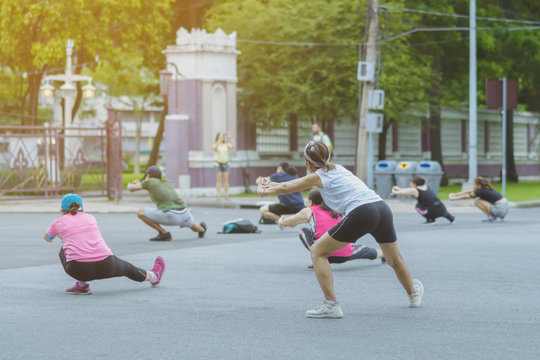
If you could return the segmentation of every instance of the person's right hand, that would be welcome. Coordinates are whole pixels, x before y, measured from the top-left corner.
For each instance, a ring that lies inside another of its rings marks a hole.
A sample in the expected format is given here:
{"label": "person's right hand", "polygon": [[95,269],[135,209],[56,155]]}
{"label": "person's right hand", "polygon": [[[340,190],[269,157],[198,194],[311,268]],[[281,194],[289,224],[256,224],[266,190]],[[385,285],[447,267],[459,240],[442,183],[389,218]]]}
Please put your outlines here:
{"label": "person's right hand", "polygon": [[285,215],[283,215],[278,219],[277,223],[281,230],[282,229],[286,227],[287,226],[283,225],[283,221],[288,217]]}
{"label": "person's right hand", "polygon": [[454,193],[449,193],[449,200],[455,200],[456,198],[456,194]]}

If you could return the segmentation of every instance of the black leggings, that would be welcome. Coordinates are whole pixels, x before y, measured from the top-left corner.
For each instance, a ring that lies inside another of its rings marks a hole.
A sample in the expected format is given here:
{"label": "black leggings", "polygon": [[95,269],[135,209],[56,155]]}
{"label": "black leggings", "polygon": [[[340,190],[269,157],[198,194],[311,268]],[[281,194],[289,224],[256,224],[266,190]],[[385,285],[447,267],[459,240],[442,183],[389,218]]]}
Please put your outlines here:
{"label": "black leggings", "polygon": [[[332,256],[328,257],[329,263],[343,263],[351,260],[360,259],[368,259],[373,260],[377,258],[377,250],[373,248],[364,247],[360,244],[353,244],[353,248],[361,250],[347,257],[339,256]],[[314,244],[314,237],[313,232],[307,228],[303,228],[299,234],[300,239],[302,243],[306,248],[309,252],[311,246]]]}
{"label": "black leggings", "polygon": [[439,217],[445,217],[450,221],[454,221],[455,217],[448,212],[445,206],[442,202],[437,202],[425,209],[423,208],[417,203],[414,209],[421,215],[429,221],[433,221]]}
{"label": "black leggings", "polygon": [[103,260],[94,262],[67,261],[65,255],[63,247],[60,251],[59,255],[63,268],[67,274],[79,281],[87,281],[125,276],[137,282],[142,282],[146,280],[147,272],[146,270],[136,267],[128,262],[121,259],[113,255],[109,256]]}

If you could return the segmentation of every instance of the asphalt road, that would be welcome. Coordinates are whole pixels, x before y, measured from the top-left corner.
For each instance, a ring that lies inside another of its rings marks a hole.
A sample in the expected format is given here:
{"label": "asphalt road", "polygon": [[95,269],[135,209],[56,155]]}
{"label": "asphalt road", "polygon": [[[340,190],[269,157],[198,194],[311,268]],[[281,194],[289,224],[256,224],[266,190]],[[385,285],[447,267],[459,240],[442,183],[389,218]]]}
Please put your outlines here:
{"label": "asphalt road", "polygon": [[[395,221],[401,250],[414,276],[422,280],[426,289],[422,308],[407,309],[407,298],[390,268],[377,261],[361,260],[333,266],[336,292],[345,315],[344,319],[309,319],[304,316],[305,310],[315,307],[323,299],[314,274],[305,268],[310,262],[308,253],[299,242],[296,228],[281,232],[276,226],[262,225],[262,234],[217,235],[224,221],[242,217],[257,222],[256,210],[193,208],[195,220],[204,220],[210,225],[206,238],[200,239],[188,229],[172,229],[173,242],[151,243],[147,239],[155,233],[139,221],[134,214],[96,214],[103,236],[115,254],[141,267],[150,267],[157,255],[163,256],[167,265],[162,282],[157,289],[122,278],[91,282],[93,294],[89,296],[67,296],[62,291],[75,282],[64,273],[58,260],[59,242],[48,244],[41,238],[55,214],[0,214],[0,225],[3,235],[0,241],[0,359],[305,359],[540,359],[540,221],[540,209],[513,209],[504,223],[484,224],[479,211],[471,210],[458,213],[456,225],[449,225],[443,220],[436,226],[421,226],[422,219],[414,213],[395,213]],[[367,236],[359,242],[369,246],[377,245]]]}

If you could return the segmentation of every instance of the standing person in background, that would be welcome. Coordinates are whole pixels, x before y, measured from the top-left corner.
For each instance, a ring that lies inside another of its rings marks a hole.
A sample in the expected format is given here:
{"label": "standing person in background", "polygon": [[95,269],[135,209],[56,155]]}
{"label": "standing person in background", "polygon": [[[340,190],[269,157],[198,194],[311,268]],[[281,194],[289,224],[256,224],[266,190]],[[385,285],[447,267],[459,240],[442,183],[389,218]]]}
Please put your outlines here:
{"label": "standing person in background", "polygon": [[227,201],[229,197],[229,189],[228,178],[230,170],[229,161],[230,161],[229,150],[235,147],[235,143],[230,133],[228,131],[225,135],[222,131],[217,133],[213,146],[214,156],[214,170],[216,174],[216,188],[217,198],[220,198],[221,194],[221,187],[223,186],[225,198]]}
{"label": "standing person in background", "polygon": [[[265,205],[260,208],[261,218],[259,223],[264,224],[275,224],[279,219],[281,215],[290,214],[295,214],[305,208],[305,203],[303,198],[301,192],[296,192],[286,195],[279,195],[278,197],[279,203]],[[267,182],[276,184],[296,179],[298,178],[296,168],[287,162],[281,162],[277,168],[276,173],[266,178],[262,178],[257,179],[257,184],[263,179]]]}
{"label": "standing person in background", "polygon": [[456,200],[474,198],[474,204],[483,212],[487,215],[486,219],[482,220],[482,222],[495,222],[499,217],[502,221],[509,211],[509,205],[508,200],[495,190],[491,184],[490,181],[482,177],[474,179],[472,191],[465,191],[458,193],[449,193],[449,200]]}
{"label": "standing person in background", "polygon": [[56,236],[60,237],[63,243],[59,256],[63,267],[66,273],[77,280],[76,285],[65,290],[65,294],[88,295],[92,293],[88,281],[125,276],[134,281],[140,282],[149,281],[154,287],[160,283],[165,266],[165,262],[161,257],[157,257],[152,270],[145,270],[137,267],[115,256],[105,242],[100,232],[96,219],[90,214],[83,212],[83,205],[82,198],[76,194],[66,194],[61,200],[61,217],[56,219],[49,227],[43,239],[51,243]]}
{"label": "standing person in background", "polygon": [[151,199],[155,203],[157,208],[145,207],[147,208],[137,210],[137,216],[146,224],[158,231],[158,235],[149,241],[170,241],[172,238],[170,232],[166,231],[161,225],[185,227],[189,227],[193,231],[198,233],[199,238],[203,238],[207,228],[205,222],[195,223],[194,219],[184,200],[180,198],[173,186],[168,180],[162,179],[162,174],[160,168],[156,166],[149,166],[145,173],[143,181],[135,180],[126,187],[131,192],[147,189]]}
{"label": "standing person in background", "polygon": [[315,141],[320,141],[324,143],[330,151],[331,157],[332,159],[333,153],[333,144],[330,138],[327,134],[323,132],[319,124],[315,122],[312,126],[312,134],[313,132],[312,140]]}
{"label": "standing person in background", "polygon": [[301,178],[278,184],[272,183],[263,178],[258,180],[258,192],[261,196],[287,194],[309,188],[317,187],[322,195],[323,200],[332,210],[343,215],[343,219],[319,238],[310,249],[314,270],[318,281],[325,298],[320,306],[316,309],[307,311],[305,316],[319,318],[343,318],[343,313],[336,298],[332,270],[328,261],[329,256],[368,233],[374,237],[384,254],[386,261],[393,269],[397,278],[407,293],[410,307],[415,308],[421,305],[424,288],[420,281],[412,278],[409,269],[400,252],[393,222],[393,214],[389,207],[374,191],[370,189],[357,177],[342,166],[330,161],[330,152],[326,145],[321,142],[310,141],[304,149],[304,156],[306,167],[312,172]]}
{"label": "standing person in background", "polygon": [[411,177],[410,183],[411,187],[407,188],[400,188],[397,186],[392,187],[392,195],[409,195],[414,197],[418,200],[415,206],[416,211],[426,219],[425,225],[435,224],[438,217],[445,217],[452,225],[455,221],[455,217],[448,212],[445,206],[433,191],[429,189],[423,177],[416,175]]}

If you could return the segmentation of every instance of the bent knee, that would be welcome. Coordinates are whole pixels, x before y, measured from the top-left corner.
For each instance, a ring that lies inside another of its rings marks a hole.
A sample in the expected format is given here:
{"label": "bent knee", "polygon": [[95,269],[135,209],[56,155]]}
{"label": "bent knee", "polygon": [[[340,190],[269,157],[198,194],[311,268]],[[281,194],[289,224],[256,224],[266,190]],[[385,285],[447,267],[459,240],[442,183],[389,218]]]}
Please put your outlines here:
{"label": "bent knee", "polygon": [[144,209],[138,209],[136,213],[137,213],[137,215],[139,218],[143,216],[145,216],[145,212]]}

